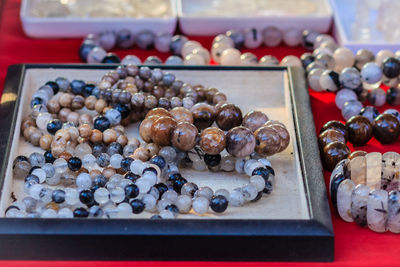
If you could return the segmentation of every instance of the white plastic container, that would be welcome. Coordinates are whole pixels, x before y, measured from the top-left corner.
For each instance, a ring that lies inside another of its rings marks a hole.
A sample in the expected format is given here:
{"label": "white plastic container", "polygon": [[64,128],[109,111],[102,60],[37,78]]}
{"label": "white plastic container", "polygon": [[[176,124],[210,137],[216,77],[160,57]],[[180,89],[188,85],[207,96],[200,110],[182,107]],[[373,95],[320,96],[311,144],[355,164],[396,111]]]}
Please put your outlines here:
{"label": "white plastic container", "polygon": [[[193,35],[206,36],[219,34],[231,29],[240,29],[253,28],[262,29],[268,26],[274,26],[284,31],[290,28],[294,28],[302,30],[308,29],[322,33],[329,31],[332,19],[332,12],[328,0],[311,0],[317,7],[317,12],[309,15],[298,15],[286,13],[284,10],[262,10],[256,14],[250,14],[244,13],[239,16],[218,16],[204,15],[198,14],[212,8],[213,0],[177,0],[177,4],[180,28],[182,32],[188,35]],[[255,0],[242,1],[242,3],[249,3]],[[281,0],[282,2],[288,0]]]}
{"label": "white plastic container", "polygon": [[[334,15],[334,19],[333,34],[337,41],[339,45],[347,47],[355,53],[360,49],[367,49],[371,51],[376,54],[381,50],[384,49],[395,51],[400,49],[400,43],[390,43],[385,41],[382,33],[377,32],[373,24],[370,25],[371,31],[373,31],[374,37],[371,41],[360,41],[354,40],[351,33],[352,31],[352,25],[355,20],[356,8],[356,4],[357,0],[330,0],[332,7]],[[373,17],[377,16],[376,11],[370,15]],[[371,23],[374,23],[373,20],[370,20]]]}
{"label": "white plastic container", "polygon": [[62,17],[43,18],[30,16],[30,12],[32,1],[28,0],[22,0],[20,15],[24,32],[30,37],[37,38],[78,38],[83,37],[90,33],[96,33],[102,31],[111,30],[128,29],[135,33],[144,30],[150,30],[155,33],[163,33],[165,32],[172,33],[176,30],[177,18],[175,0],[171,0],[171,16],[166,18],[81,18],[60,18]]}

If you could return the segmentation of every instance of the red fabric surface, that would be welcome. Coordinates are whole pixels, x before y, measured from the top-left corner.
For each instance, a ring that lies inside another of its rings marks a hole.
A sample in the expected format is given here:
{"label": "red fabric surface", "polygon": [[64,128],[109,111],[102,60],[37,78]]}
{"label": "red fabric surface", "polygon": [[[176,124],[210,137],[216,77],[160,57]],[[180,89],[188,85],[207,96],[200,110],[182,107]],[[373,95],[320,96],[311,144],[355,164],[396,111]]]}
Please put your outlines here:
{"label": "red fabric surface", "polygon": [[[2,88],[6,74],[8,65],[20,63],[79,63],[78,50],[81,40],[76,39],[60,40],[36,40],[26,37],[23,32],[19,18],[20,0],[8,0],[4,4],[0,27],[0,88]],[[347,223],[341,220],[336,213],[332,212],[333,223],[335,235],[335,262],[330,265],[337,266],[400,266],[400,260],[400,236],[389,233],[377,234],[366,228],[362,228],[353,223]],[[102,266],[122,266],[131,265],[147,267],[152,266],[177,267],[190,265],[191,267],[204,266],[261,266],[265,265],[274,266],[320,266],[324,263],[242,263],[220,262],[55,262],[11,261],[0,261],[0,266],[65,266],[69,265]],[[342,120],[342,116],[334,103],[334,94],[310,92],[311,102],[317,131],[328,121],[333,119]],[[275,55],[280,59],[289,54],[299,56],[305,51],[301,48],[289,48],[284,46],[276,48],[262,48],[251,51],[260,57],[267,54]],[[381,146],[374,138],[366,146],[359,148],[368,152],[377,151],[381,152],[392,151],[400,152],[399,141],[392,145]],[[127,54],[135,54],[143,60],[149,55],[159,55],[163,60],[169,55],[159,53],[155,51],[143,51],[135,49],[127,51],[115,51],[122,57]],[[197,37],[192,39],[200,41],[206,48],[210,48],[212,37]],[[325,178],[328,182],[329,173],[325,172]],[[380,108],[381,112],[389,106],[385,106]]]}

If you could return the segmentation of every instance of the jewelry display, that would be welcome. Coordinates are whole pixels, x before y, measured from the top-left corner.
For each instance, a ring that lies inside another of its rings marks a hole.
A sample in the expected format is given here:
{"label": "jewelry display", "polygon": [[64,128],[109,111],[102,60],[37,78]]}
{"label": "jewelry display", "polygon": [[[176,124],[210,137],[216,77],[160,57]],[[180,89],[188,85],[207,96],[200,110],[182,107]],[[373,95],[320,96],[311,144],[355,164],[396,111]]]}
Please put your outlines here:
{"label": "jewelry display", "polygon": [[399,183],[400,161],[400,155],[395,152],[387,152],[383,154],[376,152],[368,153],[360,152],[350,159],[344,159],[339,162],[334,169],[331,175],[329,189],[333,205],[342,219],[348,222],[355,222],[361,226],[368,226],[372,231],[381,232],[389,231],[393,233],[400,233],[399,203]]}
{"label": "jewelry display", "polygon": [[[226,102],[228,97],[214,88],[207,89],[200,85],[192,86],[176,79],[174,75],[157,69],[129,65],[119,67],[103,76],[99,83],[88,83],[78,80],[69,81],[62,77],[48,82],[33,94],[31,103],[32,113],[21,123],[21,133],[32,145],[39,146],[44,150],[44,154],[34,152],[28,157],[20,155],[14,160],[13,171],[15,179],[25,179],[24,190],[26,197],[13,203],[6,211],[6,217],[59,217],[63,218],[82,217],[126,218],[144,211],[159,212],[151,218],[175,218],[180,213],[188,213],[192,208],[195,214],[204,214],[210,209],[217,213],[224,212],[229,205],[242,207],[245,203],[259,200],[264,193],[269,194],[272,190],[275,173],[266,157],[282,151],[289,145],[289,133],[282,123],[271,120],[262,112],[252,111],[243,116],[240,107]],[[180,167],[191,167],[198,171],[219,171],[244,173],[250,177],[249,183],[230,192],[225,189],[213,190],[208,187],[199,187],[182,177],[179,171]],[[141,144],[137,138],[127,139],[124,126],[143,119],[138,130],[145,143]],[[96,114],[78,113],[83,108]],[[226,148],[227,154],[222,153]]]}

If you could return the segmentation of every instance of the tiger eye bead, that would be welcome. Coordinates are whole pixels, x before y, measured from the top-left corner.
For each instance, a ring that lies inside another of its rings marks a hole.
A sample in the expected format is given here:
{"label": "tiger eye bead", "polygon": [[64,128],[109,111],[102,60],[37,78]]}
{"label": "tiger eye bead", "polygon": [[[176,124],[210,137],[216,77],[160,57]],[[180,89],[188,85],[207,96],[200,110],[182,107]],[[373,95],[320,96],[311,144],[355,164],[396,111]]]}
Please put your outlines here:
{"label": "tiger eye bead", "polygon": [[388,144],[393,143],[397,141],[400,134],[400,123],[394,115],[386,113],[379,115],[375,120],[375,122],[373,126],[373,134],[378,140],[380,142],[383,144]]}
{"label": "tiger eye bead", "polygon": [[349,160],[353,160],[352,159],[360,156],[364,156],[367,155],[367,152],[359,150],[352,152],[348,157]]}
{"label": "tiger eye bead", "polygon": [[213,103],[213,98],[216,93],[218,93],[218,89],[214,88],[208,88],[205,93],[205,96],[208,103]]}
{"label": "tiger eye bead", "polygon": [[198,134],[198,130],[192,123],[186,122],[179,122],[175,128],[172,134],[171,140],[172,146],[173,146],[182,151],[187,151],[193,148],[196,144],[196,138]]}
{"label": "tiger eye bead", "polygon": [[50,134],[46,134],[40,137],[40,139],[39,144],[40,142],[40,147],[44,150],[50,150],[52,141],[53,140],[53,136],[49,135]]}
{"label": "tiger eye bead", "polygon": [[242,113],[239,107],[233,104],[223,104],[218,110],[218,114],[216,118],[216,122],[217,124],[222,130],[227,131],[234,127],[239,126],[241,125],[242,121]]}
{"label": "tiger eye bead", "polygon": [[339,142],[332,142],[325,146],[323,150],[322,157],[322,163],[325,169],[329,171],[332,171],[339,162],[344,159],[347,158],[350,153],[350,149],[346,146],[346,144]]}
{"label": "tiger eye bead", "polygon": [[226,149],[228,153],[235,157],[245,157],[250,155],[254,150],[256,143],[256,141],[252,131],[245,127],[240,126],[230,129],[226,136]]}
{"label": "tiger eye bead", "polygon": [[97,143],[101,142],[103,138],[103,134],[100,130],[96,129],[92,129],[94,130],[91,130],[90,141],[93,143]]}
{"label": "tiger eye bead", "polygon": [[255,131],[254,134],[256,141],[255,151],[259,154],[263,156],[270,156],[275,154],[280,150],[281,144],[281,140],[280,136],[278,132],[272,128],[268,126],[262,126]]}
{"label": "tiger eye bead", "polygon": [[145,142],[150,143],[152,140],[151,128],[153,123],[158,119],[162,117],[155,115],[151,116],[150,116],[145,119],[140,123],[139,132],[139,133],[141,137]]}
{"label": "tiger eye bead", "polygon": [[193,116],[194,124],[199,130],[202,130],[210,126],[214,122],[216,115],[216,111],[215,107],[205,103],[199,103],[190,108],[190,112],[191,111]]}
{"label": "tiger eye bead", "polygon": [[373,128],[369,120],[362,116],[358,115],[350,118],[346,123],[346,127],[348,134],[349,141],[355,146],[362,146],[366,144],[371,138],[373,133]]}
{"label": "tiger eye bead", "polygon": [[328,144],[332,142],[338,141],[339,142],[346,143],[346,140],[343,134],[343,133],[333,129],[329,129],[327,130],[326,130],[319,135],[318,140],[319,146],[321,150]]}
{"label": "tiger eye bead", "polygon": [[170,112],[170,113],[174,119],[178,122],[184,122],[193,123],[193,116],[191,112],[187,109],[183,107],[174,107]]}
{"label": "tiger eye bead", "polygon": [[172,117],[172,116],[169,111],[164,108],[160,107],[156,107],[158,108],[155,108],[151,110],[146,114],[145,118],[150,117],[148,116],[156,115],[162,117]]}
{"label": "tiger eye bead", "polygon": [[249,129],[253,132],[262,126],[269,120],[267,116],[267,115],[262,112],[258,111],[249,111],[244,117],[242,123],[243,126]]}
{"label": "tiger eye bead", "polygon": [[172,134],[174,130],[177,125],[177,122],[173,119],[169,117],[161,117],[153,122],[151,126],[150,133],[151,131],[151,138],[154,143],[160,146],[170,146],[171,144],[171,140]]}
{"label": "tiger eye bead", "polygon": [[346,140],[348,140],[348,133],[345,125],[339,121],[333,120],[328,122],[321,128],[320,133],[322,133],[327,130],[330,129],[336,130],[342,133]]}
{"label": "tiger eye bead", "polygon": [[88,96],[85,100],[85,104],[84,102],[86,108],[89,110],[93,110],[95,109],[95,105],[97,101],[97,98],[95,96],[91,95],[92,96]]}
{"label": "tiger eye bead", "polygon": [[220,129],[216,127],[210,127],[205,129],[201,132],[200,139],[200,146],[203,151],[207,154],[214,155],[216,155],[220,153],[225,149],[226,143],[225,133]]}

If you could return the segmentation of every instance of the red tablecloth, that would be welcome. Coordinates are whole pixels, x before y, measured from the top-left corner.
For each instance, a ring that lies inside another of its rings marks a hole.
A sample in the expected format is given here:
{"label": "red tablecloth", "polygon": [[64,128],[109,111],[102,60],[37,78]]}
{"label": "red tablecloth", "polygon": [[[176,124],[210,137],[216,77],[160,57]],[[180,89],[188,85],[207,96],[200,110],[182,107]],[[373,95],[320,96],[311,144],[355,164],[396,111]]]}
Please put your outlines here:
{"label": "red tablecloth", "polygon": [[[19,18],[20,0],[9,0],[4,2],[3,11],[0,27],[0,89],[3,85],[8,65],[22,63],[79,63],[78,50],[81,40],[76,39],[60,40],[33,40],[24,35]],[[389,233],[381,234],[374,233],[368,229],[361,228],[353,223],[347,223],[341,220],[336,213],[332,212],[334,230],[335,234],[335,262],[331,265],[340,266],[400,266],[400,236]],[[56,266],[62,266],[66,265],[105,266],[111,265],[116,266],[134,265],[143,267],[161,265],[167,267],[172,266],[177,267],[189,265],[193,267],[206,265],[211,266],[260,266],[268,264],[270,266],[292,266],[296,265],[307,266],[319,266],[324,264],[318,263],[247,263],[193,262],[62,262],[32,262],[10,261],[0,261],[0,266]],[[334,119],[341,120],[340,112],[334,104],[334,95],[329,93],[319,93],[311,92],[311,100],[317,132],[326,121]],[[301,48],[289,48],[284,46],[276,48],[261,48],[253,51],[258,57],[268,54],[275,55],[280,59],[289,54],[299,56],[305,51]],[[382,146],[376,140],[372,140],[362,149],[368,152],[377,151],[381,152],[390,151],[400,152],[399,142],[389,146]],[[144,51],[134,49],[127,51],[116,51],[121,57],[127,54],[137,54],[142,60],[151,55],[157,55],[164,60],[168,55],[153,51]],[[206,48],[210,48],[212,37],[190,38],[200,41]],[[326,181],[330,173],[325,173]],[[380,110],[388,108],[384,106]]]}

